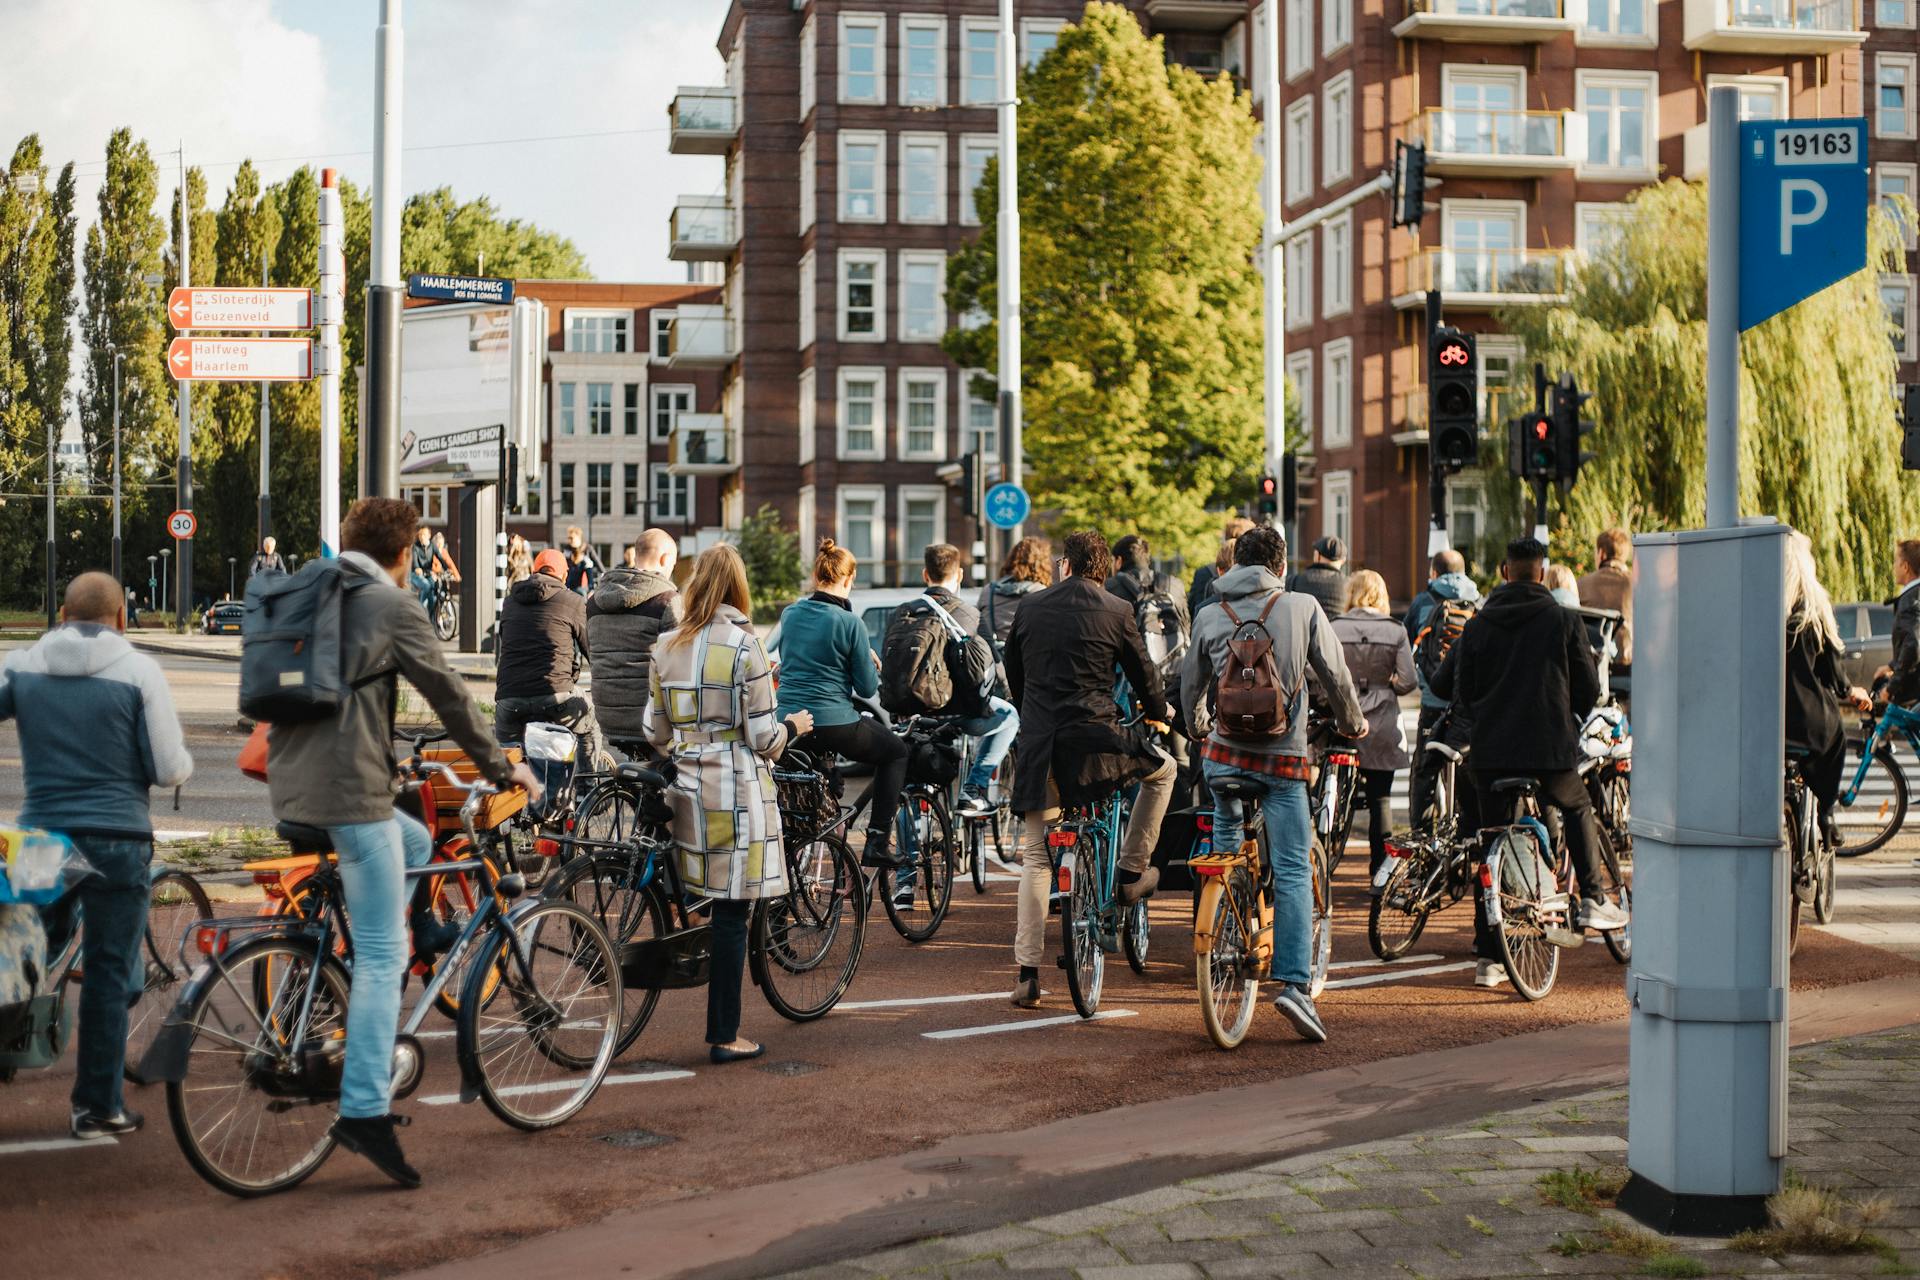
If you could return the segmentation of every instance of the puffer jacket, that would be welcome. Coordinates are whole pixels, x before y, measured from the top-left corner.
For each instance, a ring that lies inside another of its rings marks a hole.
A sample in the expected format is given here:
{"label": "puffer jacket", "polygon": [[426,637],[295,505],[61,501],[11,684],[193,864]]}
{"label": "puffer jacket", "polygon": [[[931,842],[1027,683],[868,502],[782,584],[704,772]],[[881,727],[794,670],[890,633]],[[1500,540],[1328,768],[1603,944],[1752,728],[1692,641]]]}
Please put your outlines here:
{"label": "puffer jacket", "polygon": [[994,643],[997,652],[1003,650],[1022,602],[1033,593],[1042,589],[1041,583],[1002,577],[981,590],[978,601],[979,621],[977,631]]}
{"label": "puffer jacket", "polygon": [[656,573],[623,566],[608,570],[601,578],[587,604],[587,632],[591,650],[592,699],[596,720],[609,739],[637,742],[644,738],[644,711],[648,697],[653,648],[660,634],[678,625],[678,596],[671,579]]}
{"label": "puffer jacket", "polygon": [[1403,627],[1383,612],[1357,609],[1332,620],[1332,631],[1339,640],[1370,731],[1359,743],[1360,768],[1371,770],[1395,770],[1406,767],[1411,761],[1401,723],[1399,697],[1417,687],[1411,648]]}
{"label": "puffer jacket", "polygon": [[581,666],[578,654],[592,655],[586,628],[585,599],[567,590],[561,580],[546,573],[536,573],[512,587],[502,607],[498,629],[496,698],[532,697],[543,698],[569,692],[575,685]]}

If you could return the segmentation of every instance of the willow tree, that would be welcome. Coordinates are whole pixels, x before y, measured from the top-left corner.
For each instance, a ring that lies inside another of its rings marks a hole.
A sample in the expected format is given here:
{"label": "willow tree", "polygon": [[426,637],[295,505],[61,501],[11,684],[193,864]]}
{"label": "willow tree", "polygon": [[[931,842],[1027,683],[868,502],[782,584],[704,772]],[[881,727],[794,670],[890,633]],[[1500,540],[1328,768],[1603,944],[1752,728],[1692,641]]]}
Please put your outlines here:
{"label": "willow tree", "polygon": [[[1589,558],[1593,534],[1613,524],[1644,531],[1697,527],[1705,520],[1705,310],[1706,198],[1704,186],[1673,180],[1638,192],[1619,238],[1581,271],[1567,307],[1511,310],[1501,322],[1551,374],[1570,372],[1594,397],[1586,409],[1599,428],[1584,441],[1597,458],[1585,467],[1554,529],[1555,554],[1577,563]],[[1742,335],[1740,505],[1742,514],[1773,516],[1809,534],[1818,555],[1823,581],[1838,599],[1873,598],[1886,592],[1893,540],[1920,535],[1920,484],[1902,473],[1892,326],[1878,294],[1879,274],[1904,270],[1902,242],[1893,220],[1876,208],[1869,226],[1868,267]]]}
{"label": "willow tree", "polygon": [[[1166,60],[1164,48],[1123,5],[1095,2],[1021,82],[1018,125],[1026,478],[1039,508],[1057,510],[1065,524],[1147,534],[1161,554],[1211,555],[1218,533],[1217,507],[1249,495],[1262,453],[1262,284],[1253,266],[1263,229],[1253,115],[1227,78],[1207,80]],[[983,235],[949,263],[947,302],[958,313],[995,315],[999,167],[991,163],[975,195]],[[948,334],[945,348],[963,367],[996,370],[997,326],[992,321]]]}

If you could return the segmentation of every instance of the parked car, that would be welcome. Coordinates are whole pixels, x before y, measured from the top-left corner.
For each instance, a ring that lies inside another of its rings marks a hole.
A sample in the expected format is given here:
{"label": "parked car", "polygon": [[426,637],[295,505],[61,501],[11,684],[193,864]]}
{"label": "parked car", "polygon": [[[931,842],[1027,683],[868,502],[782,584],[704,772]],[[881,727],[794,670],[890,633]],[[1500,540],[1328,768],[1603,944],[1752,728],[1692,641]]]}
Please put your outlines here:
{"label": "parked car", "polygon": [[1894,611],[1892,605],[1870,602],[1835,604],[1835,617],[1847,650],[1841,662],[1842,671],[1850,684],[1870,689],[1876,671],[1891,664],[1892,652],[1891,630]]}
{"label": "parked car", "polygon": [[244,610],[242,602],[234,600],[222,600],[211,605],[203,614],[203,633],[207,635],[236,634],[241,634],[241,621]]}
{"label": "parked car", "polygon": [[[902,605],[924,594],[924,587],[909,588],[856,588],[849,601],[854,611],[859,615],[868,634],[869,641],[876,655],[881,651],[886,631],[895,611]],[[781,624],[777,621],[765,637],[764,644],[771,661],[778,668]]]}

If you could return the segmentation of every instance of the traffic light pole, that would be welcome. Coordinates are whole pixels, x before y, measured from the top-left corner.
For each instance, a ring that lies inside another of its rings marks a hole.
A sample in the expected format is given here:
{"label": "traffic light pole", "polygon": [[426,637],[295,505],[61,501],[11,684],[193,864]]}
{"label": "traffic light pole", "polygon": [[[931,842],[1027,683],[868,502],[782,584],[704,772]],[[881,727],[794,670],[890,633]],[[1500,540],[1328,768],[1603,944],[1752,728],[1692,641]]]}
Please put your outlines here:
{"label": "traffic light pole", "polygon": [[[1430,529],[1428,545],[1428,558],[1451,549],[1446,510],[1446,470],[1437,454],[1430,446],[1429,451],[1430,475]],[[1433,336],[1442,324],[1442,293],[1438,290],[1429,290],[1425,296],[1426,341],[1422,349],[1431,350]]]}

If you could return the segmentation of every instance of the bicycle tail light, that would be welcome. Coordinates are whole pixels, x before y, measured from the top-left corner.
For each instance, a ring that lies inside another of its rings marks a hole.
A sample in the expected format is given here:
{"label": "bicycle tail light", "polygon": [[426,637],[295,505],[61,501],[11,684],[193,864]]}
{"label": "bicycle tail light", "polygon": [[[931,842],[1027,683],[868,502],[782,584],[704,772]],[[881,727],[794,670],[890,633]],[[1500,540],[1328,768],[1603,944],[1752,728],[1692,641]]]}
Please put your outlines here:
{"label": "bicycle tail light", "polygon": [[1493,879],[1490,864],[1482,863],[1479,870],[1479,880],[1482,888],[1489,889],[1493,888]]}
{"label": "bicycle tail light", "polygon": [[534,847],[537,855],[546,858],[558,857],[561,852],[561,846],[558,841],[550,838],[540,838],[535,840]]}
{"label": "bicycle tail light", "polygon": [[1047,839],[1050,847],[1064,849],[1071,848],[1076,844],[1077,833],[1070,830],[1049,832]]}
{"label": "bicycle tail light", "polygon": [[1353,767],[1358,765],[1357,755],[1351,752],[1341,751],[1329,753],[1327,761],[1330,766],[1340,766]]}
{"label": "bicycle tail light", "polygon": [[270,900],[284,900],[287,895],[281,872],[257,870],[253,872],[253,882],[261,886],[265,897]]}
{"label": "bicycle tail light", "polygon": [[1189,863],[1189,871],[1195,875],[1209,877],[1216,877],[1224,875],[1225,867],[1218,863],[1209,863],[1195,864]]}
{"label": "bicycle tail light", "polygon": [[1390,858],[1403,859],[1409,856],[1410,851],[1403,845],[1389,839],[1384,842],[1385,853]]}
{"label": "bicycle tail light", "polygon": [[1058,867],[1056,881],[1058,891],[1062,894],[1068,894],[1072,892],[1073,872],[1073,865],[1070,859],[1062,862]]}
{"label": "bicycle tail light", "polygon": [[1209,814],[1196,817],[1196,828],[1198,832],[1211,834],[1213,828],[1213,817]]}

